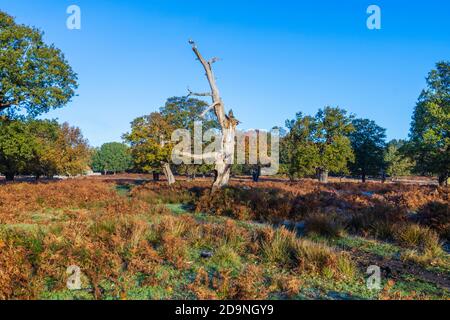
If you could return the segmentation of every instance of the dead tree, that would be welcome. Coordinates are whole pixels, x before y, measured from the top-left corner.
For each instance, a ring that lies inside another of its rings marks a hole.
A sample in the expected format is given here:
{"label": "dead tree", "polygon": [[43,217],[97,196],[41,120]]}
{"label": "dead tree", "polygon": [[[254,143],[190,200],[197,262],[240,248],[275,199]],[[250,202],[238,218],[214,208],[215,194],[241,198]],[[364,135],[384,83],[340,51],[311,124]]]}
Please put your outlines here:
{"label": "dead tree", "polygon": [[[176,181],[170,166],[169,162],[163,161],[161,161],[161,166],[164,174],[166,178],[169,185],[169,186],[174,184]],[[162,150],[166,145],[166,141],[164,140],[164,136],[161,136],[160,139],[160,143]]]}
{"label": "dead tree", "polygon": [[170,167],[170,164],[166,162],[165,161],[162,165],[163,172],[166,177],[168,184],[171,185],[175,183],[176,181],[174,176]]}
{"label": "dead tree", "polygon": [[192,47],[192,49],[205,70],[207,79],[209,83],[211,92],[200,94],[189,92],[189,95],[202,96],[208,96],[212,98],[212,103],[210,106],[201,116],[205,116],[208,111],[213,110],[216,116],[221,129],[221,135],[220,148],[213,155],[203,155],[203,158],[208,157],[213,157],[215,161],[215,179],[212,188],[213,191],[221,188],[228,184],[230,176],[231,168],[234,158],[235,142],[236,128],[239,123],[238,119],[235,119],[232,111],[230,110],[228,114],[225,114],[224,104],[220,95],[212,67],[214,63],[218,61],[216,57],[208,61],[203,58],[194,41],[190,40],[189,42]]}

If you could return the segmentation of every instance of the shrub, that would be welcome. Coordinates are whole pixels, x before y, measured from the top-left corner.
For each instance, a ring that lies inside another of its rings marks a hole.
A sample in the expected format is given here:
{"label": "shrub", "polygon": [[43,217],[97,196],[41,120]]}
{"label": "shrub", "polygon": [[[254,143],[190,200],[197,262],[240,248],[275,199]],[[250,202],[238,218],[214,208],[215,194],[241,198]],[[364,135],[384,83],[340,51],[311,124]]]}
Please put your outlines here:
{"label": "shrub", "polygon": [[27,258],[28,252],[22,247],[18,247],[9,240],[4,241],[0,237],[0,300],[11,299],[20,299],[33,298],[34,294],[31,283],[32,281],[32,266]]}
{"label": "shrub", "polygon": [[444,240],[450,241],[450,204],[438,201],[434,201],[428,203],[420,208],[417,213],[415,219],[419,224],[427,226],[436,231]]}
{"label": "shrub", "polygon": [[390,205],[376,205],[378,206],[369,207],[353,214],[348,225],[349,230],[356,234],[369,235],[381,239],[392,239],[394,230],[393,227],[396,223],[402,222],[406,220],[406,212]]}
{"label": "shrub", "polygon": [[345,229],[343,219],[339,215],[330,213],[331,214],[323,213],[315,213],[308,215],[305,219],[305,232],[309,233],[321,235],[329,237],[340,237],[345,233]]}
{"label": "shrub", "polygon": [[288,298],[293,298],[300,293],[301,287],[303,283],[301,279],[297,275],[287,274],[277,274],[272,278],[272,282],[271,286],[276,288],[280,293]]}
{"label": "shrub", "polygon": [[264,282],[264,275],[263,269],[259,266],[251,265],[247,265],[242,271],[239,275],[233,279],[232,284],[232,288],[229,292],[229,295],[225,298],[229,299],[248,300],[260,300],[267,299],[267,291],[266,286]]}
{"label": "shrub", "polygon": [[429,228],[425,227],[415,224],[405,224],[396,226],[394,236],[395,240],[402,246],[418,250],[420,252],[425,253],[425,252],[435,256],[442,253],[442,248],[440,243],[438,234]]}
{"label": "shrub", "polygon": [[269,241],[263,241],[262,249],[263,256],[267,262],[274,263],[286,268],[315,273],[316,274],[326,274],[340,278],[352,278],[356,272],[356,267],[346,254],[337,254],[332,248],[325,245],[306,240],[297,239],[295,233],[288,231],[283,227],[274,232],[273,238]]}
{"label": "shrub", "polygon": [[211,262],[212,263],[220,268],[229,268],[236,269],[240,268],[242,264],[240,256],[239,256],[234,249],[230,247],[225,245],[221,245],[216,251],[215,249]]}
{"label": "shrub", "polygon": [[268,262],[277,264],[281,266],[285,266],[290,267],[295,266],[297,262],[297,242],[296,235],[283,227],[274,232],[273,237],[262,242],[262,250],[263,256]]}

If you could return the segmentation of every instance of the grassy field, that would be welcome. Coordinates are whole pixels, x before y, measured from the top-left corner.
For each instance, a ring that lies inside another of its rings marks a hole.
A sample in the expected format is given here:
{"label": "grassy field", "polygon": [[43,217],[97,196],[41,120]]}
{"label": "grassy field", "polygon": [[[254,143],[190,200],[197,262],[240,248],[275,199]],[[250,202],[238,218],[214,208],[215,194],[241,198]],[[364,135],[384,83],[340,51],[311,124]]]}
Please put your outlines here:
{"label": "grassy field", "polygon": [[[269,181],[254,183],[244,180],[234,180],[230,187],[210,196],[208,181],[180,182],[169,188],[165,183],[145,182],[146,176],[128,176],[90,178],[53,182],[3,184],[0,188],[0,299],[450,299],[450,255],[446,250],[450,235],[449,190],[432,186],[339,182],[322,185],[312,181],[287,182]],[[381,268],[381,289],[367,289],[367,268],[373,264]],[[81,289],[72,290],[67,289],[68,266],[78,266],[81,271]]]}

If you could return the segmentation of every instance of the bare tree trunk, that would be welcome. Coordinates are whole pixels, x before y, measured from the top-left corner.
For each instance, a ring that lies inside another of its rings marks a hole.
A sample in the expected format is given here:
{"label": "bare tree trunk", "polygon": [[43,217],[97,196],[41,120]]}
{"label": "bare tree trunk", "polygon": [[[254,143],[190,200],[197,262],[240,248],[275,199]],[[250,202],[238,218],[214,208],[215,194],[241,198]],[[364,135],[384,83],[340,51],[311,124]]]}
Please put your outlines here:
{"label": "bare tree trunk", "polygon": [[191,39],[189,42],[192,46],[194,52],[205,70],[207,79],[210,85],[211,93],[201,94],[195,94],[191,92],[190,94],[201,96],[211,96],[212,100],[212,105],[204,112],[204,116],[208,110],[213,109],[220,125],[222,134],[222,138],[220,148],[217,152],[218,154],[216,158],[215,167],[216,174],[212,189],[214,191],[228,185],[230,177],[231,167],[234,156],[235,142],[236,128],[239,123],[239,121],[235,119],[231,109],[227,116],[225,113],[224,105],[220,95],[212,68],[212,64],[216,62],[217,58],[206,61],[199,52],[195,43]]}
{"label": "bare tree trunk", "polygon": [[5,177],[6,181],[14,181],[15,175],[16,174],[12,172],[8,172],[8,170],[5,174]]}
{"label": "bare tree trunk", "polygon": [[170,167],[170,164],[168,163],[163,163],[162,166],[164,174],[165,175],[169,185],[171,185],[175,183],[175,178]]}
{"label": "bare tree trunk", "polygon": [[318,169],[318,178],[319,182],[324,183],[328,183],[328,177],[329,171],[325,169]]}
{"label": "bare tree trunk", "polygon": [[[169,186],[175,183],[176,181],[171,169],[170,166],[169,162],[161,162],[161,166],[163,170],[163,172],[168,182]],[[165,138],[164,136],[160,136],[160,144],[162,148],[164,148],[166,144]]]}
{"label": "bare tree trunk", "polygon": [[235,141],[236,127],[231,127],[229,128],[222,128],[222,134],[221,149],[217,158],[216,159],[215,169],[217,174],[214,182],[212,188],[213,191],[224,187],[228,185],[230,177],[231,169],[233,161],[234,153]]}
{"label": "bare tree trunk", "polygon": [[449,176],[447,172],[443,173],[441,173],[438,178],[438,180],[439,186],[443,187],[447,185],[448,183]]}
{"label": "bare tree trunk", "polygon": [[258,165],[255,170],[255,167],[252,172],[252,178],[254,182],[259,182],[259,181],[261,174],[261,166]]}

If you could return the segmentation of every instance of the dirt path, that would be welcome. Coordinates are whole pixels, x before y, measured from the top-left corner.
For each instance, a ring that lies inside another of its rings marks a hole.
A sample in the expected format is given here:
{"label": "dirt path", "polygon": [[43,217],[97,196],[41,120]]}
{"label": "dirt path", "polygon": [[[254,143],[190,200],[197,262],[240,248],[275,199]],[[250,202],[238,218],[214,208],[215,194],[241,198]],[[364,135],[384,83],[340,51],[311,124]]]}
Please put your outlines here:
{"label": "dirt path", "polygon": [[369,265],[376,265],[380,267],[385,277],[395,280],[401,280],[404,275],[410,274],[424,281],[433,283],[442,288],[450,291],[450,279],[447,275],[431,272],[413,263],[404,262],[397,259],[387,259],[374,254],[354,250],[350,252],[360,267],[365,270]]}

